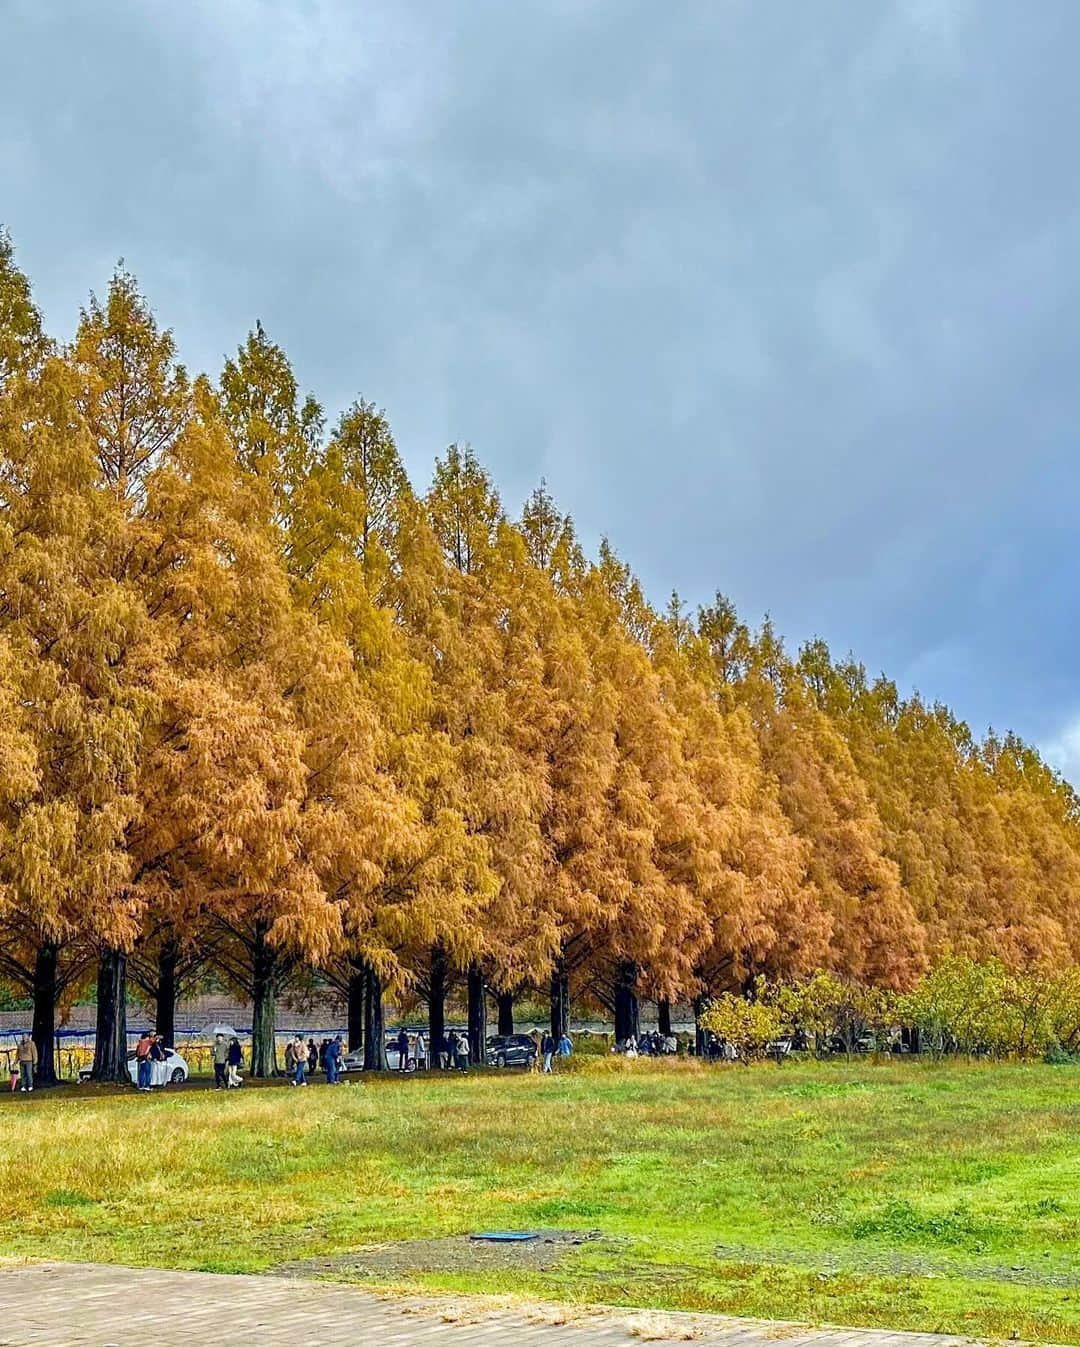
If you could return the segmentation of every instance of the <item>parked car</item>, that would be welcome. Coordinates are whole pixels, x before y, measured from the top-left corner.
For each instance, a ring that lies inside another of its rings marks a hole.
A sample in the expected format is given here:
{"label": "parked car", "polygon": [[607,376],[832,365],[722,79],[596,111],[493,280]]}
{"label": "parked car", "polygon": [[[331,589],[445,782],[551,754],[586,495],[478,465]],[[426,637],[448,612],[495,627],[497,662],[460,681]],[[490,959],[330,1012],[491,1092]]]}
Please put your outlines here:
{"label": "parked car", "polygon": [[487,1057],[490,1064],[500,1068],[514,1066],[530,1067],[535,1061],[537,1056],[537,1044],[531,1036],[522,1034],[492,1036],[487,1039]]}
{"label": "parked car", "polygon": [[[854,1037],[850,1045],[850,1050],[854,1053],[871,1053],[876,1051],[878,1047],[877,1039],[871,1032],[863,1032]],[[842,1035],[834,1035],[828,1042],[828,1050],[834,1054],[846,1054],[849,1050],[848,1045]]]}
{"label": "parked car", "polygon": [[[396,1032],[392,1037],[388,1034],[386,1039],[385,1050],[386,1065],[388,1070],[397,1071],[400,1067],[400,1054],[397,1044],[397,1037]],[[344,1072],[359,1071],[363,1069],[364,1061],[364,1053],[362,1048],[343,1054],[341,1068]],[[413,1072],[418,1068],[412,1044],[406,1064],[406,1072]]]}
{"label": "parked car", "polygon": [[[164,1060],[151,1062],[151,1087],[163,1087],[168,1084],[180,1084],[188,1079],[190,1072],[186,1061],[175,1049],[163,1048]],[[138,1072],[138,1065],[135,1053],[128,1053],[127,1063],[129,1075],[133,1084],[137,1084]],[[86,1081],[90,1079],[92,1068],[86,1065],[80,1071],[80,1081]]]}

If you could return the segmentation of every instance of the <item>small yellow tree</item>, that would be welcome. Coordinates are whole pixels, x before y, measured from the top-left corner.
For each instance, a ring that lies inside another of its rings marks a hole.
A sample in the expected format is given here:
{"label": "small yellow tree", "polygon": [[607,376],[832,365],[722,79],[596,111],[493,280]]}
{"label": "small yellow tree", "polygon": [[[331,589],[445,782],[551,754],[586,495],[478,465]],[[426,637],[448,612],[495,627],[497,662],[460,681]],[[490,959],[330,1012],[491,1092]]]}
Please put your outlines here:
{"label": "small yellow tree", "polygon": [[701,1016],[701,1024],[733,1048],[743,1062],[764,1056],[772,1043],[789,1030],[789,1024],[780,1007],[773,1001],[762,999],[748,999],[742,996],[725,993],[711,1002]]}

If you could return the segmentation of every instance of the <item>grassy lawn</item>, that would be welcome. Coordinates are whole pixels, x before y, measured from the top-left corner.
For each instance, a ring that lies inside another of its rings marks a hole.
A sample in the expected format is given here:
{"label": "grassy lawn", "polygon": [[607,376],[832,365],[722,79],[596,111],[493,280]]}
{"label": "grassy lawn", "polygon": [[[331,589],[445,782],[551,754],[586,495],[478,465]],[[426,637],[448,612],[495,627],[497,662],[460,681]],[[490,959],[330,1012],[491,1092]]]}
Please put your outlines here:
{"label": "grassy lawn", "polygon": [[1072,1067],[935,1065],[921,1062],[784,1065],[751,1069],[598,1061],[554,1079],[514,1073],[376,1081],[348,1087],[81,1097],[75,1090],[10,1098],[0,1109],[0,1254],[238,1271],[266,1270],[295,1259],[342,1254],[366,1244],[454,1235],[490,1227],[557,1227],[600,1231],[603,1237],[570,1250],[557,1267],[420,1268],[380,1279],[398,1284],[896,1327],[1080,1343],[1080,1071]]}

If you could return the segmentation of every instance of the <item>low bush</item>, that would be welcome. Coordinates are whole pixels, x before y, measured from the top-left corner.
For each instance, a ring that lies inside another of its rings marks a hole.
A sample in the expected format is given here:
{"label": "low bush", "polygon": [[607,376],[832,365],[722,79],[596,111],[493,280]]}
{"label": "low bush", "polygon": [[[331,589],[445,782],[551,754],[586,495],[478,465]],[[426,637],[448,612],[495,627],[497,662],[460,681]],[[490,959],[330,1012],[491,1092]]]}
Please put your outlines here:
{"label": "low bush", "polygon": [[1068,1062],[1080,1061],[1080,968],[1011,970],[998,960],[979,962],[954,957],[939,963],[912,990],[903,993],[867,986],[822,970],[801,983],[771,984],[760,978],[746,996],[722,994],[709,1005],[701,1019],[702,1026],[733,1046],[743,1059],[765,1055],[771,1042],[788,1036],[819,1052],[839,1049],[888,1051],[901,1046],[902,1027],[912,1031],[911,1038],[923,1051]]}

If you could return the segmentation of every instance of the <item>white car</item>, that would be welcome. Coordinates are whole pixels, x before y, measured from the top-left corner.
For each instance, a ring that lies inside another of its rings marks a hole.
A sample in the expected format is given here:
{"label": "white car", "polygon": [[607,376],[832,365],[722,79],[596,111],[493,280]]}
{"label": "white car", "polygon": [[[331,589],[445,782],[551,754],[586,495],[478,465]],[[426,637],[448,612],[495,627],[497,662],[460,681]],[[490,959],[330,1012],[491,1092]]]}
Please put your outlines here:
{"label": "white car", "polygon": [[[363,1069],[364,1054],[362,1048],[342,1055],[341,1068],[343,1072],[359,1071]],[[386,1070],[391,1071],[398,1071],[400,1066],[400,1053],[396,1042],[387,1042],[385,1051],[386,1059]],[[414,1054],[410,1051],[406,1067],[407,1072],[414,1072],[417,1068],[417,1063]]]}
{"label": "white car", "polygon": [[[178,1084],[187,1080],[190,1073],[186,1060],[172,1048],[163,1048],[164,1059],[160,1061],[151,1061],[151,1087],[162,1087],[168,1084]],[[138,1084],[138,1063],[134,1052],[128,1054],[128,1071],[133,1084]],[[92,1067],[84,1067],[80,1072],[80,1079],[85,1081],[90,1079]]]}
{"label": "white car", "polygon": [[[151,1086],[155,1087],[183,1083],[189,1077],[189,1069],[185,1059],[173,1049],[165,1047],[163,1051],[164,1059],[160,1061],[151,1061]],[[128,1058],[128,1070],[133,1083],[137,1083],[137,1062],[133,1053]]]}

